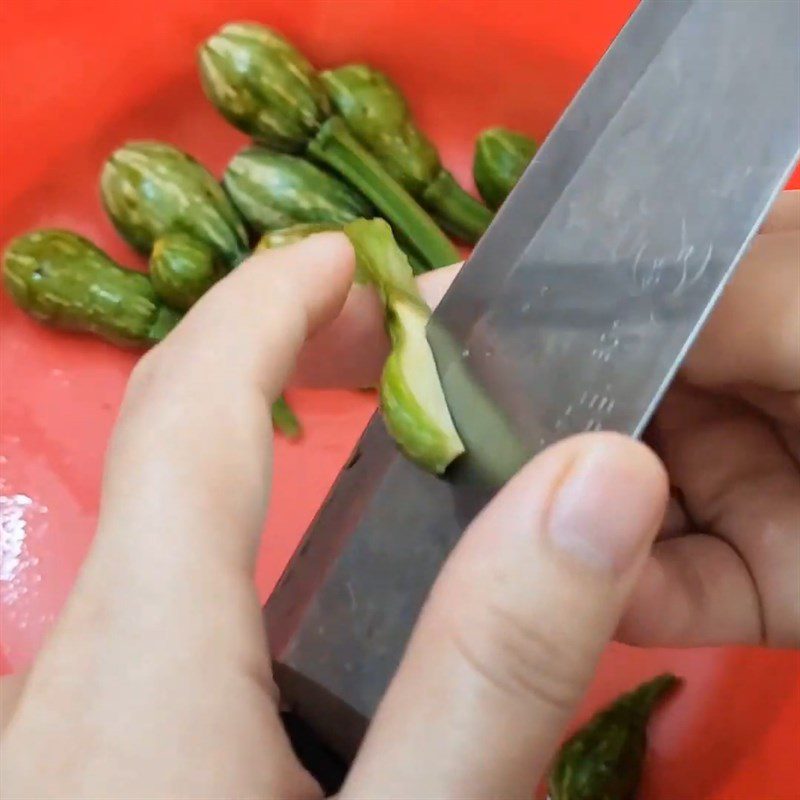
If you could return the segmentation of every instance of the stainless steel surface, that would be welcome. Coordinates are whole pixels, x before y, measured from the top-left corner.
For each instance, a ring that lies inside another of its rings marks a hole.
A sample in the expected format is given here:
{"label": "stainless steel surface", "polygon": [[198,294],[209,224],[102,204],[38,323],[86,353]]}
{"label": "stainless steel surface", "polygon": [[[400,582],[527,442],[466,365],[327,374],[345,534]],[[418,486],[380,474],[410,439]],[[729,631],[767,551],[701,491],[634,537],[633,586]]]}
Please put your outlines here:
{"label": "stainless steel surface", "polygon": [[578,431],[609,429],[640,435],[690,343],[797,158],[800,147],[800,5],[794,0],[645,0],[553,131],[431,320],[429,333],[454,417],[472,455],[445,481],[423,473],[396,454],[378,418],[374,419],[266,607],[277,676],[287,700],[340,751],[351,753],[398,663],[415,618],[442,563],[472,517],[517,466],[551,442]]}

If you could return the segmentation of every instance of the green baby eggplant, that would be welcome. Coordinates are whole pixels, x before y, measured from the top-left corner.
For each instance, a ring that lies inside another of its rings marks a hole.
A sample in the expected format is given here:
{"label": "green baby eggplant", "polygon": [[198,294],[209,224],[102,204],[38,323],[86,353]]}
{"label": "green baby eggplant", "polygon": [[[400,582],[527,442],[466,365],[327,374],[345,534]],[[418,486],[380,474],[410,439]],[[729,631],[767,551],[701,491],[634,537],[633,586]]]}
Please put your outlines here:
{"label": "green baby eggplant", "polygon": [[187,310],[215,283],[221,273],[215,262],[214,252],[210,246],[183,233],[168,233],[156,240],[153,246],[149,262],[149,272],[152,285],[159,296],[169,305],[183,311]]}
{"label": "green baby eggplant", "polygon": [[146,275],[120,266],[87,239],[66,230],[47,229],[30,232],[11,241],[5,251],[3,259],[3,283],[17,306],[37,320],[58,328],[92,334],[118,345],[136,347],[149,346],[161,340],[179,322],[180,314],[163,303]]}
{"label": "green baby eggplant", "polygon": [[219,259],[227,268],[231,268],[247,254],[248,239],[244,226],[224,190],[210,173],[196,160],[171,145],[153,141],[129,142],[116,150],[104,164],[100,180],[102,201],[116,229],[134,248],[149,255],[156,240],[167,233],[182,233],[211,247]]}
{"label": "green baby eggplant", "polygon": [[338,174],[370,201],[430,268],[451,264],[459,259],[458,252],[436,224],[408,193],[355,138],[341,118],[331,115],[330,101],[320,78],[303,56],[284,38],[264,27],[251,23],[233,23],[225,26],[202,44],[199,50],[199,67],[206,96],[225,118],[260,144],[275,150],[307,154]]}
{"label": "green baby eggplant", "polygon": [[535,154],[538,146],[534,140],[524,135],[504,128],[497,127],[483,131],[477,138],[473,164],[473,176],[480,195],[491,208],[498,209],[520,178]]}
{"label": "green baby eggplant", "polygon": [[408,260],[393,238],[390,226],[383,220],[358,220],[345,226],[344,230],[355,250],[358,270],[378,291],[385,309],[386,323],[391,342],[391,352],[385,364],[380,381],[380,402],[387,429],[405,455],[424,468],[439,475],[465,450],[451,418],[425,331],[431,312],[419,293]]}
{"label": "green baby eggplant", "polygon": [[680,679],[670,674],[663,674],[641,685],[632,691],[623,695],[595,716],[563,744],[549,777],[549,800],[635,800],[642,774],[647,744],[647,726],[652,712],[680,683]]}
{"label": "green baby eggplant", "polygon": [[314,68],[294,46],[277,33],[256,23],[239,22],[225,25],[213,36],[203,43],[198,52],[201,81],[208,99],[232,125],[271,149],[287,152],[302,152],[330,114],[330,104],[324,88]]}
{"label": "green baby eggplant", "polygon": [[336,111],[345,121],[359,142],[371,152],[391,176],[432,213],[445,230],[468,243],[475,243],[493,219],[492,212],[465,191],[450,173],[442,168],[439,155],[433,144],[416,125],[404,96],[387,75],[367,65],[354,64],[321,73],[321,77]]}
{"label": "green baby eggplant", "polygon": [[373,216],[374,210],[369,202],[343,182],[303,158],[269,151],[258,147],[251,147],[237,154],[228,165],[223,178],[224,186],[243,218],[259,234],[284,228],[300,223],[321,223],[341,225],[358,218]]}
{"label": "green baby eggplant", "polygon": [[[118,265],[100,249],[83,237],[65,230],[48,229],[31,232],[11,241],[4,252],[2,268],[3,283],[17,306],[34,318],[52,327],[91,334],[119,346],[145,348],[160,342],[180,321],[182,314],[165,303],[156,291],[148,275]],[[300,423],[282,397],[273,406],[273,425],[290,438],[296,438],[303,432]]]}

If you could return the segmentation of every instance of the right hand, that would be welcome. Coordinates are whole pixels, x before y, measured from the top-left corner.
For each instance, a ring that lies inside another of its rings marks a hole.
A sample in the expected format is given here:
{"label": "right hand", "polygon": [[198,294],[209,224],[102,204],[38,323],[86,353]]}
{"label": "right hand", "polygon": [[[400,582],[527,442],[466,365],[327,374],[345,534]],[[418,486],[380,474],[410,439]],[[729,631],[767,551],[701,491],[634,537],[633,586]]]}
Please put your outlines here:
{"label": "right hand", "polygon": [[[667,466],[673,491],[669,512],[617,634],[621,640],[640,645],[688,646],[736,643],[794,646],[800,644],[800,557],[800,263],[800,191],[783,192],[691,352],[682,373],[660,408],[647,438]],[[382,328],[380,306],[369,290],[355,286],[337,320],[306,346],[295,378],[299,384],[318,386],[374,386],[388,347]],[[424,275],[418,283],[430,304],[437,304],[460,267],[456,265]]]}

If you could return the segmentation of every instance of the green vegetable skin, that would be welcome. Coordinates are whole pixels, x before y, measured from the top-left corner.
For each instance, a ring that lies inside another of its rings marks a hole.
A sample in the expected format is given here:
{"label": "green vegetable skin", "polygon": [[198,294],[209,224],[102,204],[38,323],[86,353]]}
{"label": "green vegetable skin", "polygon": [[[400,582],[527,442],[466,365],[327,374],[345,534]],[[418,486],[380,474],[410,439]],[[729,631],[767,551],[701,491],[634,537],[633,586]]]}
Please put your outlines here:
{"label": "green vegetable skin", "polygon": [[189,309],[216,281],[220,272],[215,264],[214,253],[211,247],[185,234],[173,233],[158,238],[153,247],[149,263],[150,280],[157,294],[172,307],[184,311]]}
{"label": "green vegetable skin", "polygon": [[650,716],[657,705],[681,683],[680,679],[670,674],[664,674],[649,681],[621,697],[594,717],[562,746],[549,778],[549,800],[635,800],[642,773],[647,743],[646,729]]}
{"label": "green vegetable skin", "polygon": [[341,225],[359,218],[373,216],[374,210],[369,202],[343,182],[300,157],[272,152],[256,146],[240,152],[232,159],[224,174],[223,184],[241,215],[257,233],[283,229],[298,223],[325,223]]}
{"label": "green vegetable skin", "polygon": [[307,60],[284,38],[264,27],[253,23],[233,23],[225,26],[199,48],[199,63],[202,83],[209,100],[231,123],[271,149],[292,153],[306,152],[339,174],[372,202],[422,260],[432,268],[459,261],[458,252],[429,216],[354,137],[341,119],[331,116],[330,103],[321,80]]}
{"label": "green vegetable skin", "polygon": [[384,220],[358,220],[345,226],[344,231],[355,248],[358,269],[376,286],[383,302],[392,349],[384,367],[380,383],[380,401],[387,429],[402,451],[411,459],[427,470],[439,474],[465,450],[451,419],[432,354],[426,338],[425,327],[431,312],[418,292],[411,268],[404,254],[394,241],[390,227]]}
{"label": "green vegetable skin", "polygon": [[460,239],[474,244],[494,218],[492,212],[462,189],[449,172],[443,169],[436,148],[415,124],[406,101],[399,89],[385,74],[368,66],[355,64],[320,73],[335,110],[339,113],[355,136],[376,158],[389,174],[428,209],[448,232]]}
{"label": "green vegetable skin", "polygon": [[102,201],[118,232],[137,250],[149,254],[156,240],[167,233],[183,233],[211,247],[218,258],[229,269],[239,262],[248,252],[247,234],[237,213],[223,189],[209,172],[194,159],[171,145],[148,141],[128,143],[114,152],[104,164],[100,181]]}
{"label": "green vegetable skin", "polygon": [[473,176],[479,192],[487,204],[494,209],[499,208],[520,178],[536,152],[537,146],[534,140],[522,134],[499,127],[486,130],[477,139],[473,165]]}
{"label": "green vegetable skin", "polygon": [[342,226],[331,223],[302,223],[278,230],[265,233],[258,242],[254,252],[259,252],[285,246],[299,242],[316,233],[338,231],[342,230]]}
{"label": "green vegetable skin", "polygon": [[18,237],[9,243],[3,258],[3,283],[17,305],[36,319],[62,329],[91,333],[116,344],[127,346],[146,346],[160,341],[179,321],[181,315],[161,302],[147,277],[139,272],[122,268],[85,238],[64,230],[40,230]]}

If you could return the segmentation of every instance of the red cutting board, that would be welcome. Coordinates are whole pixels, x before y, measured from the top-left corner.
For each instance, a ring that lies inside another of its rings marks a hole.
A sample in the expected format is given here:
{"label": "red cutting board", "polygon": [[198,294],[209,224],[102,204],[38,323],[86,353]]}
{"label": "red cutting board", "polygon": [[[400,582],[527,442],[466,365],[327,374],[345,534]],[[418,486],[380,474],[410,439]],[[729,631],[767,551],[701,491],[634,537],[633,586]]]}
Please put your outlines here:
{"label": "red cutting board", "polygon": [[[103,157],[126,138],[147,137],[169,139],[219,170],[244,139],[221,121],[203,99],[194,67],[195,44],[220,24],[231,19],[256,19],[284,31],[321,66],[362,59],[388,71],[408,94],[420,122],[437,142],[450,169],[468,182],[472,143],[480,128],[501,123],[543,138],[633,9],[634,0],[418,1],[414,0],[170,0],[139,0],[129,3],[100,0],[8,0],[0,9],[2,108],[0,115],[0,240],[37,225],[61,225],[85,234],[127,264],[138,262],[116,238],[97,204],[96,179]],[[22,669],[31,661],[64,601],[93,534],[104,449],[134,357],[101,343],[47,331],[25,318],[3,296],[0,302],[2,565],[0,573],[3,673]],[[794,800],[800,796],[797,759],[800,748],[800,662],[794,653],[739,649],[642,651],[612,646],[606,655],[582,715],[642,679],[667,668],[686,677],[687,685],[654,724],[644,800]],[[266,596],[374,408],[370,397],[343,392],[295,393],[289,393],[309,432],[301,445],[277,441],[275,489],[257,576],[260,593]]]}

